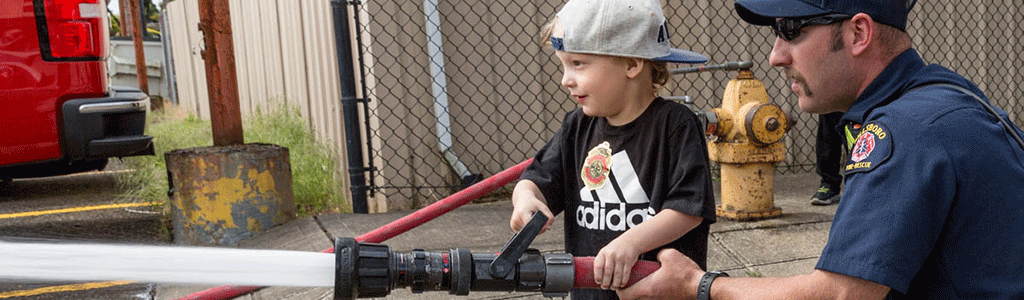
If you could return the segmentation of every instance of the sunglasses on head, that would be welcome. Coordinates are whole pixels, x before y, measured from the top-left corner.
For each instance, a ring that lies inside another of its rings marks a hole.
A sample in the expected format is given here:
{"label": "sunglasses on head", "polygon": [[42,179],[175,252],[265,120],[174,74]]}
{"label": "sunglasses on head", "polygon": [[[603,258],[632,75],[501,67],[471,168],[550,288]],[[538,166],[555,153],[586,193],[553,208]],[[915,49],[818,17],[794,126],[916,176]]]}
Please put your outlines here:
{"label": "sunglasses on head", "polygon": [[852,18],[852,16],[841,14],[829,14],[825,15],[807,18],[800,18],[796,19],[792,18],[782,18],[776,21],[771,27],[775,35],[787,41],[792,41],[800,36],[804,27],[815,25],[825,25],[837,23]]}

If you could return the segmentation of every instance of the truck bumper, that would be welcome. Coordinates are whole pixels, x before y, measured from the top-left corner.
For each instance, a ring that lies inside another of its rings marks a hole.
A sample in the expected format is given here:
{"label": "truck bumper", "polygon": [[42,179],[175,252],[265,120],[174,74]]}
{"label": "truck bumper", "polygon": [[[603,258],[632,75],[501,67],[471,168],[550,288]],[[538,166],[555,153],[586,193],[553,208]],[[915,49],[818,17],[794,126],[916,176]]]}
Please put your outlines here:
{"label": "truck bumper", "polygon": [[63,146],[68,159],[75,161],[154,154],[153,138],[144,134],[146,122],[146,115],[149,109],[150,98],[139,90],[125,87],[112,87],[109,97],[78,99],[66,101],[63,105]]}

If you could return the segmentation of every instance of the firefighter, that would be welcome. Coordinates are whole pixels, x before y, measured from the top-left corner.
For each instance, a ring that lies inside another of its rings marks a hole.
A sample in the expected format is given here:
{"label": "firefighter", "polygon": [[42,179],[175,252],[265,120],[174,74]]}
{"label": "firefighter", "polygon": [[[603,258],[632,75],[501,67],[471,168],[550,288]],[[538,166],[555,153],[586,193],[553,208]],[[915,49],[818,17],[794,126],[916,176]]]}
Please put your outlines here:
{"label": "firefighter", "polygon": [[704,272],[684,256],[670,249],[659,252],[662,268],[619,294],[624,299],[650,298],[663,299],[837,299],[1024,299],[1024,212],[1024,146],[1020,141],[1021,130],[1010,124],[1004,111],[991,108],[986,97],[971,81],[940,65],[926,65],[911,45],[911,38],[905,31],[908,14],[916,0],[745,0],[734,3],[740,17],[751,24],[771,27],[777,36],[769,60],[772,65],[785,69],[802,110],[813,113],[843,112],[839,130],[854,140],[844,172],[844,194],[836,212],[827,243],[814,270],[810,274],[784,278],[727,278],[720,272]]}

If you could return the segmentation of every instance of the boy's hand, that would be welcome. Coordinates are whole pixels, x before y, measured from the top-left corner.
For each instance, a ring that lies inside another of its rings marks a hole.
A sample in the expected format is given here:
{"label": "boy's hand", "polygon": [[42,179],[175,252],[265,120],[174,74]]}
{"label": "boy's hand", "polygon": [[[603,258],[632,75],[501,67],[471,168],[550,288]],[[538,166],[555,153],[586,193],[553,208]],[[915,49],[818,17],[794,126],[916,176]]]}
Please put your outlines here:
{"label": "boy's hand", "polygon": [[603,289],[612,289],[616,290],[624,287],[628,282],[632,268],[638,259],[640,251],[635,244],[625,240],[620,236],[601,249],[594,260],[594,277],[596,282]]}
{"label": "boy's hand", "polygon": [[550,229],[554,219],[554,215],[548,207],[538,186],[530,180],[521,180],[516,186],[512,192],[511,201],[513,205],[513,211],[510,220],[510,228],[518,233],[530,220],[535,212],[540,212],[547,216],[548,220],[538,234],[545,232]]}
{"label": "boy's hand", "polygon": [[518,232],[529,222],[535,212],[539,211],[548,217],[548,220],[543,227],[540,232],[541,233],[545,232],[550,229],[553,223],[554,217],[549,208],[542,202],[538,199],[518,199],[515,203],[510,222],[510,226],[512,230]]}

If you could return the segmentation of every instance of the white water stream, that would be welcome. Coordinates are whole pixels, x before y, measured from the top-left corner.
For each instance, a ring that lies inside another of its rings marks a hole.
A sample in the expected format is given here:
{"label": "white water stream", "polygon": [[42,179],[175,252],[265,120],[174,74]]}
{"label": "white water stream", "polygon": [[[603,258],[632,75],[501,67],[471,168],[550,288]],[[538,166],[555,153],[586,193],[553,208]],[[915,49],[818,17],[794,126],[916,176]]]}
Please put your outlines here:
{"label": "white water stream", "polygon": [[261,250],[205,247],[121,245],[42,243],[17,243],[0,241],[0,278],[46,281],[80,281],[127,280],[151,283],[164,283],[210,285],[285,286],[334,286],[335,254],[328,253],[276,250]]}

